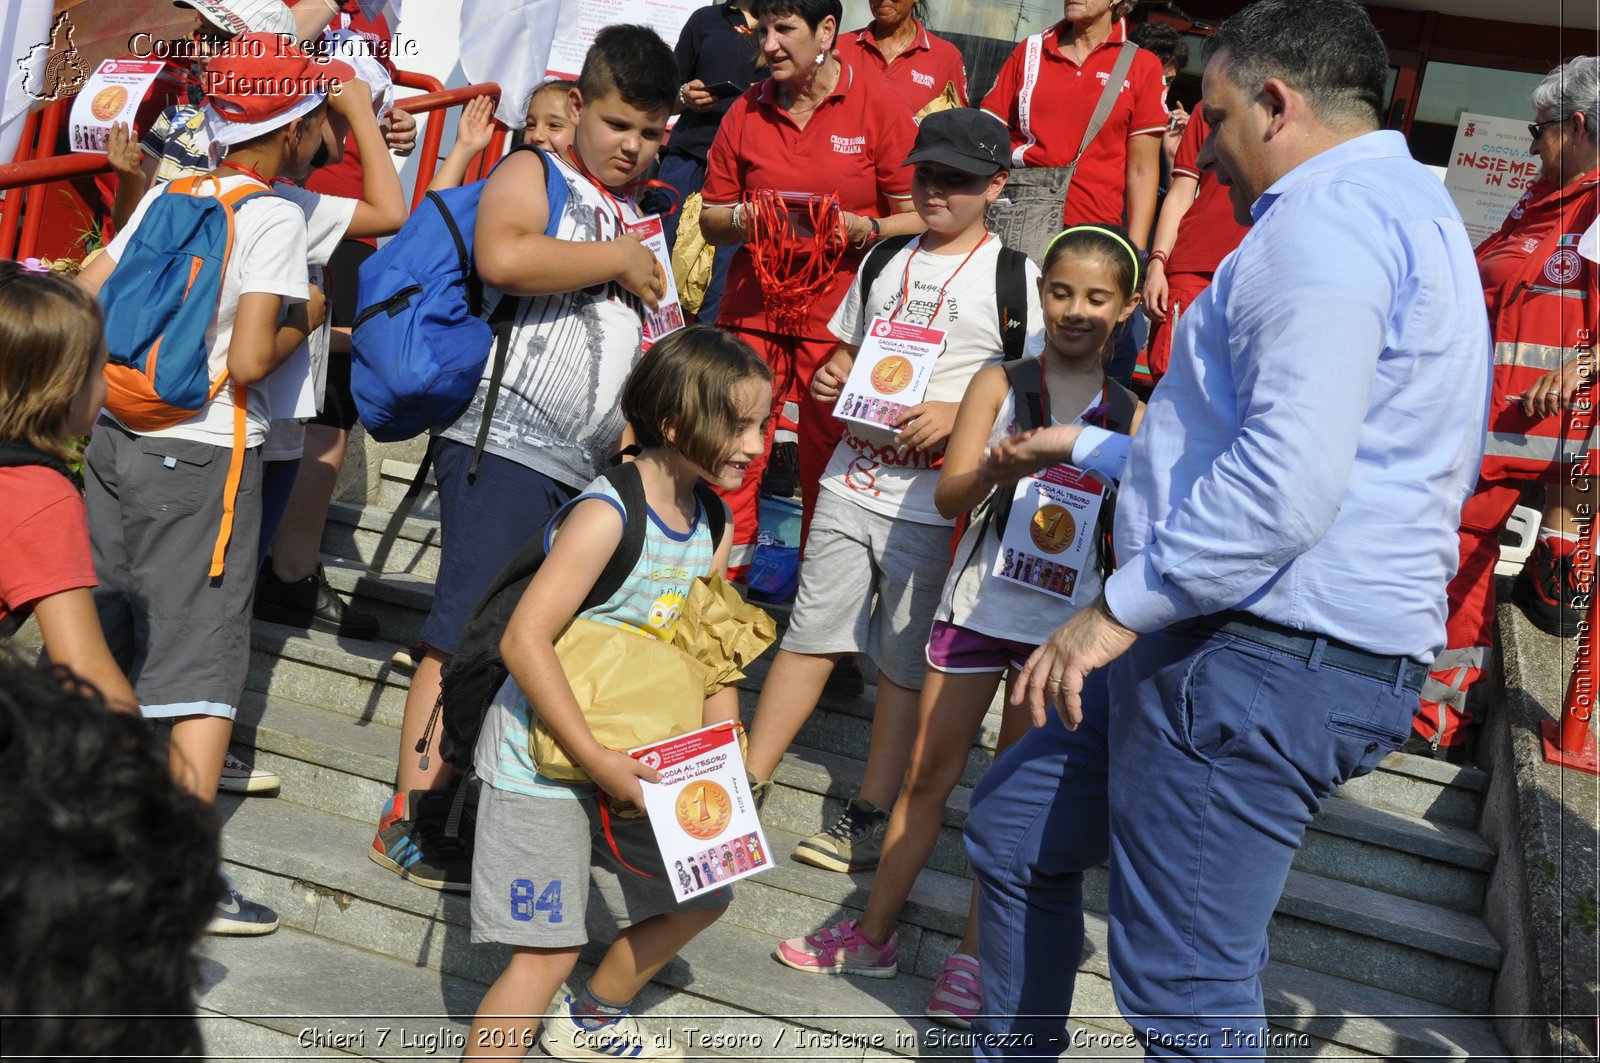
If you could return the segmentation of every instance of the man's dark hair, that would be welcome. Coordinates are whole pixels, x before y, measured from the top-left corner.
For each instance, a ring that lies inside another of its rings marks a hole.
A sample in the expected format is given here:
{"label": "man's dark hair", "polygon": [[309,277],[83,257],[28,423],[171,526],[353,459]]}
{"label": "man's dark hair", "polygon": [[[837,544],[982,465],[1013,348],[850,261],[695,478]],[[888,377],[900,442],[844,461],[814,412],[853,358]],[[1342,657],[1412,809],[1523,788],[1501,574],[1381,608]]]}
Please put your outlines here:
{"label": "man's dark hair", "polygon": [[679,70],[672,50],[653,29],[642,25],[620,24],[605,27],[597,33],[586,55],[577,85],[585,101],[594,101],[615,89],[624,102],[643,111],[671,110],[676,101],[679,87]]}
{"label": "man's dark hair", "polygon": [[1227,19],[1202,47],[1206,61],[1226,49],[1226,72],[1248,97],[1254,97],[1268,78],[1279,78],[1304,96],[1318,115],[1331,122],[1377,126],[1382,113],[1388,66],[1387,49],[1365,9],[1355,0],[1260,0]]}
{"label": "man's dark hair", "polygon": [[1139,47],[1152,53],[1165,66],[1170,65],[1181,70],[1189,57],[1189,46],[1187,41],[1177,29],[1165,23],[1145,22],[1129,30],[1129,39]]}
{"label": "man's dark hair", "polygon": [[198,1056],[203,1049],[195,1014],[198,939],[214,913],[221,889],[218,828],[209,809],[174,783],[162,745],[143,719],[110,711],[95,691],[61,667],[41,672],[0,653],[0,852],[0,973],[0,1042],[9,1056],[71,1058],[138,1056],[165,1058]]}
{"label": "man's dark hair", "polygon": [[803,19],[814,33],[829,14],[834,17],[837,31],[842,29],[843,8],[840,0],[752,0],[749,7],[750,15],[755,18],[792,16]]}

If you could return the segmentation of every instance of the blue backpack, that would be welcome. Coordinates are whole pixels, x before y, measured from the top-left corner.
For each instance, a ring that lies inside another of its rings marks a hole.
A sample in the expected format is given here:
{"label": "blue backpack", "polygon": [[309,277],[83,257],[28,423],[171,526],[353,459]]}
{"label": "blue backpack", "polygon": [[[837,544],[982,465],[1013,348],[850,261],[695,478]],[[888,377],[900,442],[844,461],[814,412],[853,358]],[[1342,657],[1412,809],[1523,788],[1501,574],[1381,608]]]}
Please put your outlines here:
{"label": "blue backpack", "polygon": [[[106,408],[126,427],[138,433],[171,428],[198,413],[227,382],[226,370],[212,378],[205,333],[217,315],[225,268],[233,248],[235,212],[248,200],[273,194],[263,185],[249,183],[223,193],[214,177],[200,176],[176,179],[149,206],[99,293],[108,350]],[[246,388],[235,384],[234,447],[225,491],[221,527],[211,560],[210,576],[221,576],[233,522],[235,498],[245,456]]]}
{"label": "blue backpack", "polygon": [[[449,424],[467,408],[476,391],[493,347],[494,366],[489,395],[473,459],[474,470],[486,437],[503,370],[518,299],[504,296],[492,314],[484,316],[484,287],[473,266],[475,223],[485,179],[441,192],[431,192],[394,237],[360,266],[358,312],[353,326],[351,387],[361,421],[373,438],[381,442],[403,440]],[[514,150],[536,150],[543,166],[549,206],[546,236],[555,236],[565,207],[568,187],[542,150],[528,144]]]}

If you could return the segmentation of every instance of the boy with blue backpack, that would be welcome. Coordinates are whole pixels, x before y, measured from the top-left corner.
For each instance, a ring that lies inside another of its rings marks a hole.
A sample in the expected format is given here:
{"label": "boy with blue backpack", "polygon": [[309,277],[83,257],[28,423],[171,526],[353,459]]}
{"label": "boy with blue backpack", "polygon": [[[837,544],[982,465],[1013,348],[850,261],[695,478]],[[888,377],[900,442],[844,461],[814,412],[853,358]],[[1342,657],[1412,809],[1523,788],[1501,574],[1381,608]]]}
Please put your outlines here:
{"label": "boy with blue backpack", "polygon": [[[515,151],[498,166],[482,187],[473,228],[472,261],[488,302],[507,300],[510,330],[497,389],[490,386],[496,359],[490,357],[465,410],[435,434],[430,450],[440,501],[442,549],[432,608],[420,635],[428,648],[412,680],[402,725],[397,792],[383,811],[369,855],[373,861],[431,889],[470,889],[470,860],[464,846],[445,829],[450,773],[431,741],[429,722],[439,695],[441,666],[454,654],[470,611],[496,576],[562,505],[595,477],[624,434],[621,387],[641,354],[642,308],[657,306],[665,285],[654,255],[627,229],[641,219],[629,190],[646,175],[661,142],[679,87],[674,54],[655,32],[643,26],[615,25],[598,32],[568,102],[577,119],[572,146],[559,157],[544,157],[535,149]],[[564,204],[549,227],[559,185],[565,188]],[[357,373],[361,373],[361,324],[356,325]]]}
{"label": "boy with blue backpack", "polygon": [[[249,33],[236,38],[213,59],[207,73],[213,137],[230,148],[226,161],[208,175],[180,179],[149,191],[103,255],[82,272],[79,283],[99,294],[106,319],[108,401],[84,457],[85,490],[98,586],[94,598],[108,644],[132,679],[144,716],[170,720],[173,769],[183,786],[208,805],[214,799],[246,674],[261,504],[259,451],[268,434],[269,411],[257,387],[291,354],[315,323],[307,319],[307,227],[302,210],[269,190],[279,172],[304,169],[324,143],[328,93],[353,74],[343,63],[313,59],[283,38]],[[209,929],[214,933],[254,935],[276,929],[276,913],[245,898],[230,883]]]}

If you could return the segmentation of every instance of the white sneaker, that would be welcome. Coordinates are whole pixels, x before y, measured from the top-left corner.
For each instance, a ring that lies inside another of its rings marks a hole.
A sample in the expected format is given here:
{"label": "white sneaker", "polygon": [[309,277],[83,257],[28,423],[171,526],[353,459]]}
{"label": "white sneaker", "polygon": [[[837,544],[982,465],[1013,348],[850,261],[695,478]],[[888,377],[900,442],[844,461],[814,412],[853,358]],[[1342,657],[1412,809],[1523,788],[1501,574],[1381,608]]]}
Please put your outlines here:
{"label": "white sneaker", "polygon": [[643,1059],[680,1061],[686,1058],[677,1042],[671,1027],[664,1025],[655,1033],[646,1032],[635,1017],[627,1014],[596,1029],[585,1029],[571,1017],[571,996],[565,994],[561,1001],[544,1020],[540,1035],[540,1045],[552,1058],[575,1061],[631,1059]]}
{"label": "white sneaker", "polygon": [[229,752],[225,757],[218,785],[218,791],[225,792],[253,794],[277,792],[281,782],[279,775],[267,770],[253,767]]}

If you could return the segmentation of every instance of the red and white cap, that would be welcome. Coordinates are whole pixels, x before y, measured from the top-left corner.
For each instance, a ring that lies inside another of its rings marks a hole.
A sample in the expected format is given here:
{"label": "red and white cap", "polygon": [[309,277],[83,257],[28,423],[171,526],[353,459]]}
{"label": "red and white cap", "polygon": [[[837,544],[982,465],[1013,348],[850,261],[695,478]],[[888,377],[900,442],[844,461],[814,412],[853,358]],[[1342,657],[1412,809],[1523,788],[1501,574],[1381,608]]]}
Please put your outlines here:
{"label": "red and white cap", "polygon": [[264,33],[245,33],[230,40],[209,62],[200,79],[206,95],[208,128],[214,142],[231,145],[254,139],[309,113],[355,74],[350,65],[328,57],[310,55],[287,37]]}
{"label": "red and white cap", "polygon": [[281,0],[174,0],[174,6],[188,6],[200,13],[206,20],[224,32],[233,35],[251,32],[286,34],[292,37],[297,36],[297,28],[291,9]]}

